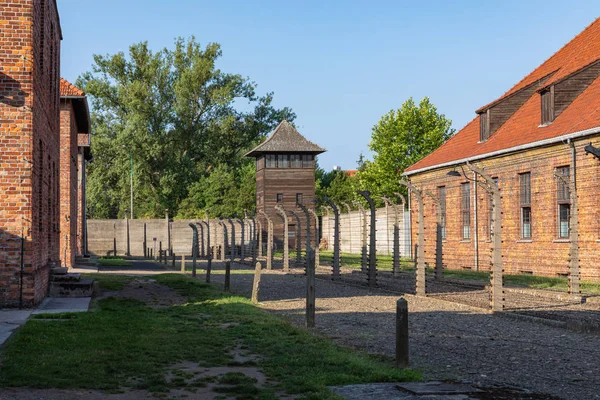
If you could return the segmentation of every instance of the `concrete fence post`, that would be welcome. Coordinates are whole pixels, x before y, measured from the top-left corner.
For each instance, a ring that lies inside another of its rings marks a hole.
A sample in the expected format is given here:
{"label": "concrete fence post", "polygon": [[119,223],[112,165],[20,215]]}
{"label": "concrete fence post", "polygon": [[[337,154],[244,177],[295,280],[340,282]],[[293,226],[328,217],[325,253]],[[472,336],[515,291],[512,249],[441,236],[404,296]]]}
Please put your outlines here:
{"label": "concrete fence post", "polygon": [[296,247],[296,265],[301,264],[302,264],[302,257],[301,252],[302,248],[301,231],[302,233],[301,222],[299,215],[294,211],[289,211],[289,213],[293,215],[296,221],[295,243]]}
{"label": "concrete fence post", "polygon": [[580,296],[580,273],[578,241],[578,208],[577,189],[573,181],[569,176],[562,174],[555,170],[554,174],[556,178],[568,187],[571,204],[570,206],[569,221],[569,238],[570,242],[569,257],[568,291],[569,295],[576,296]]}
{"label": "concrete fence post", "polygon": [[367,214],[365,209],[361,203],[355,200],[354,203],[358,208],[361,215],[361,271],[366,274],[368,271],[367,240],[368,236],[367,221]]}
{"label": "concrete fence post", "polygon": [[225,292],[229,292],[230,290],[230,286],[231,266],[231,262],[229,261],[227,261],[225,265],[225,273],[224,286],[224,290]]}
{"label": "concrete fence post", "polygon": [[143,225],[143,241],[144,257],[145,259],[149,258],[148,252],[147,239],[147,226],[145,222]]}
{"label": "concrete fence post", "polygon": [[376,211],[375,204],[373,200],[370,196],[370,191],[358,191],[357,193],[364,197],[369,204],[370,208],[370,230],[369,253],[368,283],[369,287],[376,287],[377,285],[376,251]]}
{"label": "concrete fence post", "polygon": [[186,254],[182,253],[181,260],[181,273],[185,273],[185,263],[186,263],[185,259],[185,255]]}
{"label": "concrete fence post", "polygon": [[436,254],[435,275],[435,279],[441,279],[443,276],[443,257],[442,224],[442,206],[441,201],[438,196],[434,195],[431,191],[427,190],[422,191],[433,200],[436,206]]}
{"label": "concrete fence post", "polygon": [[315,277],[316,273],[315,268],[314,251],[311,249],[307,249],[307,261],[306,266],[307,286],[306,309],[306,328],[314,328],[315,324],[315,314],[316,310],[315,299]]}
{"label": "concrete fence post", "polygon": [[196,261],[197,263],[198,250],[199,246],[198,241],[199,240],[198,235],[198,229],[195,223],[189,223],[188,225],[192,228],[193,232],[192,243],[192,277],[196,277],[197,272],[196,267],[197,269]]}
{"label": "concrete fence post", "polygon": [[408,324],[408,305],[406,299],[401,298],[397,300],[396,315],[396,368],[401,369],[409,368],[409,347]]}
{"label": "concrete fence post", "polygon": [[235,230],[234,222],[229,218],[225,219],[229,222],[231,229],[231,233],[230,254],[230,260],[233,261],[235,260],[236,252]]}
{"label": "concrete fence post", "polygon": [[261,271],[262,267],[260,262],[255,263],[255,271],[253,283],[252,290],[251,300],[253,304],[258,304],[261,275]]}
{"label": "concrete fence post", "polygon": [[[297,206],[302,210],[305,215],[306,221],[305,239],[306,257],[306,263],[308,263],[308,250],[311,249],[311,241],[310,224],[311,216],[307,207],[302,204],[298,203],[297,202]],[[299,241],[301,237],[297,237],[298,242]],[[306,264],[305,268],[307,269],[308,265]]]}
{"label": "concrete fence post", "polygon": [[280,205],[277,205],[274,207],[280,217],[282,218],[284,226],[284,235],[283,242],[284,240],[283,251],[283,269],[285,273],[289,273],[289,234],[288,219],[287,214],[284,208]]}
{"label": "concrete fence post", "polygon": [[236,220],[240,223],[241,227],[241,231],[240,250],[240,262],[244,264],[245,258],[245,220],[241,219]]}
{"label": "concrete fence post", "polygon": [[327,197],[323,197],[323,201],[327,202],[333,211],[334,213],[334,227],[333,260],[333,264],[332,279],[336,280],[340,279],[340,225],[340,221],[339,210],[335,203]]}
{"label": "concrete fence post", "polygon": [[[320,260],[319,231],[319,218],[317,214],[314,209],[310,208],[309,207],[308,211],[312,216],[314,218],[315,224],[315,244],[314,248],[315,258],[315,269],[317,269],[320,265]],[[307,225],[310,226],[310,224]]]}
{"label": "concrete fence post", "polygon": [[418,220],[417,218],[418,227],[416,253],[416,286],[415,291],[418,296],[426,296],[426,269],[424,257],[424,217],[423,194],[421,190],[407,180],[402,179],[398,182],[402,185],[407,187],[416,197],[418,205]]}

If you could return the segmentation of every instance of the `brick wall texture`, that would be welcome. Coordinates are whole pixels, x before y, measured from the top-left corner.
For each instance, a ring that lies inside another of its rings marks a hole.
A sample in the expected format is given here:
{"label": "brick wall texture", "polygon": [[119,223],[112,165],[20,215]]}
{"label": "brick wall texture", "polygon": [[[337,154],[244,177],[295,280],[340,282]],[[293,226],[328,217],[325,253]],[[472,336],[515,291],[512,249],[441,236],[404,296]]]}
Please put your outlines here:
{"label": "brick wall texture", "polygon": [[[600,135],[574,141],[577,161],[573,167],[571,147],[565,143],[475,162],[473,163],[493,178],[497,177],[501,196],[502,226],[502,258],[504,271],[511,274],[532,273],[538,275],[555,276],[568,274],[570,240],[559,238],[558,193],[557,180],[554,176],[555,167],[568,166],[575,171],[577,188],[579,221],[578,232],[579,255],[582,279],[600,281],[600,211],[599,207],[600,189],[600,160],[590,155],[586,155],[583,147],[591,142],[595,146],[600,146]],[[475,264],[474,215],[474,186],[471,182],[470,211],[469,223],[471,232],[469,240],[462,237],[461,184],[468,182],[466,178],[446,176],[451,167],[413,175],[409,178],[416,186],[437,193],[440,186],[446,186],[446,238],[443,243],[444,266],[452,269],[473,268]],[[490,201],[485,189],[479,187],[477,191],[477,208],[478,258],[480,270],[490,270],[491,255],[490,236]],[[436,208],[431,199],[425,195],[424,200],[425,230],[425,259],[431,265],[435,265]],[[531,238],[523,239],[521,229],[520,173],[531,173]],[[414,193],[411,198],[412,243],[417,243],[417,202]]]}
{"label": "brick wall texture", "polygon": [[[49,267],[59,262],[58,188],[60,161],[59,112],[60,28],[56,3],[52,0],[4,0],[0,4],[0,112],[0,306],[18,305],[21,287],[24,305],[31,305],[40,302],[47,294]],[[21,282],[21,237],[24,237],[23,254],[24,275]]]}
{"label": "brick wall texture", "polygon": [[72,101],[64,98],[61,102],[60,117],[61,121],[60,126],[61,149],[60,164],[60,256],[63,261],[63,265],[71,268],[74,264],[77,247],[78,176],[77,172],[78,166],[78,130]]}

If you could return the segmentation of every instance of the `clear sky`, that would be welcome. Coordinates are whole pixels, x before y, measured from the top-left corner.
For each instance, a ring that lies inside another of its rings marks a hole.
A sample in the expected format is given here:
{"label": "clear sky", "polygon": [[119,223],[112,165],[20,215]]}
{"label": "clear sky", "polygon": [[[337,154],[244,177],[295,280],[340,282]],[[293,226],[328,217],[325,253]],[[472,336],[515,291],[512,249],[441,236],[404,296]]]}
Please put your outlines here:
{"label": "clear sky", "polygon": [[501,95],[599,16],[600,4],[599,0],[564,1],[533,0],[471,1],[337,1],[121,0],[58,0],[63,34],[61,75],[72,82],[83,72],[91,69],[93,54],[111,54],[128,49],[130,44],[147,40],[153,49],[172,47],[175,38],[195,36],[200,43],[216,42],[222,45],[223,55],[218,66],[224,71],[241,74],[256,82],[259,95],[271,91],[275,92],[275,106],[290,106],[297,114],[296,124],[303,135],[329,150],[319,158],[321,166],[328,170],[335,164],[353,170],[361,152],[367,155],[372,128],[383,114],[399,107],[410,95],[417,100],[428,95],[440,111],[452,120],[454,128],[460,129],[475,116],[475,110]]}

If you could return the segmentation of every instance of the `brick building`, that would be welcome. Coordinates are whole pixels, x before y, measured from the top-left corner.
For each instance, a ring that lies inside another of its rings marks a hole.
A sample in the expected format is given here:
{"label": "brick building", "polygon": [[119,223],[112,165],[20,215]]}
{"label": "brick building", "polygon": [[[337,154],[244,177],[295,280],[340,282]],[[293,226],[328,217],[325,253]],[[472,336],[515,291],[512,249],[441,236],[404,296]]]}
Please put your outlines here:
{"label": "brick building", "polygon": [[[404,174],[419,188],[428,190],[440,199],[443,218],[442,226],[444,265],[449,268],[490,269],[491,205],[488,193],[472,181],[482,178],[465,167],[467,162],[485,171],[496,183],[501,195],[502,227],[502,261],[505,272],[558,276],[567,275],[570,258],[570,242],[569,238],[573,198],[566,183],[556,178],[555,173],[563,174],[576,186],[578,247],[582,279],[600,280],[600,161],[597,150],[600,144],[600,19],[598,19],[498,99],[476,111],[476,118],[436,150],[407,169]],[[437,208],[433,200],[425,195],[425,260],[431,265],[435,264],[436,215]],[[417,212],[415,193],[411,197],[411,233],[413,244],[417,239]]]}
{"label": "brick building", "polygon": [[59,171],[60,165],[59,106],[59,81],[61,28],[55,0],[5,0],[0,3],[0,252],[0,305],[18,305],[21,299],[24,305],[32,305],[42,300],[47,292],[50,267],[59,263]]}
{"label": "brick building", "polygon": [[[283,206],[285,210],[297,212],[301,220],[301,233],[297,232],[297,225],[295,217],[289,216],[288,226],[289,246],[294,248],[298,234],[304,234],[306,219],[301,209],[296,206],[298,201],[308,208],[314,208],[313,200],[315,196],[315,156],[325,151],[324,149],[306,139],[290,124],[285,120],[280,123],[269,137],[261,144],[245,155],[256,158],[256,208],[265,212],[273,221],[273,235],[275,243],[281,248],[283,241],[284,224],[281,217],[279,217],[274,207],[278,204]],[[311,222],[311,229],[314,229],[314,222]],[[265,224],[262,229],[267,229]]]}
{"label": "brick building", "polygon": [[60,257],[65,267],[70,267],[74,265],[76,255],[82,255],[85,251],[83,246],[85,221],[85,207],[83,203],[85,198],[85,162],[90,158],[89,143],[90,123],[88,105],[85,93],[62,78],[60,84],[60,134],[61,138],[60,173]]}

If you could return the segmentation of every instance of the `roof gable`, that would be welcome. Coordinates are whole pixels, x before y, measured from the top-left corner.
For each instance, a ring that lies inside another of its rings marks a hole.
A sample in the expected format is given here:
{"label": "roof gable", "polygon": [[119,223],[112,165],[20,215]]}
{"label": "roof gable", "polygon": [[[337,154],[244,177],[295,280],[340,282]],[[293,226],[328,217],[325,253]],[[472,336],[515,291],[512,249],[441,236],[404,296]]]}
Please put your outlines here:
{"label": "roof gable", "polygon": [[85,92],[84,92],[80,89],[63,78],[61,78],[60,81],[60,96],[63,97],[83,97],[85,96]]}
{"label": "roof gable", "polygon": [[[568,79],[600,59],[600,19],[596,19],[593,23],[550,58],[496,101],[481,108],[478,113],[494,107],[504,100],[528,87],[537,86],[537,91],[533,92],[496,130],[486,141],[480,142],[479,115],[433,152],[404,171],[409,174],[473,157],[481,158],[514,148],[595,128],[600,127],[600,77],[592,77],[588,85],[584,85],[581,91],[562,108],[550,125],[541,125],[541,97],[539,93],[543,89]],[[539,82],[540,86],[534,85]]]}
{"label": "roof gable", "polygon": [[287,120],[283,120],[275,129],[269,137],[262,143],[246,154],[247,157],[256,157],[266,153],[304,153],[319,154],[325,152],[326,150],[308,140],[297,131]]}

